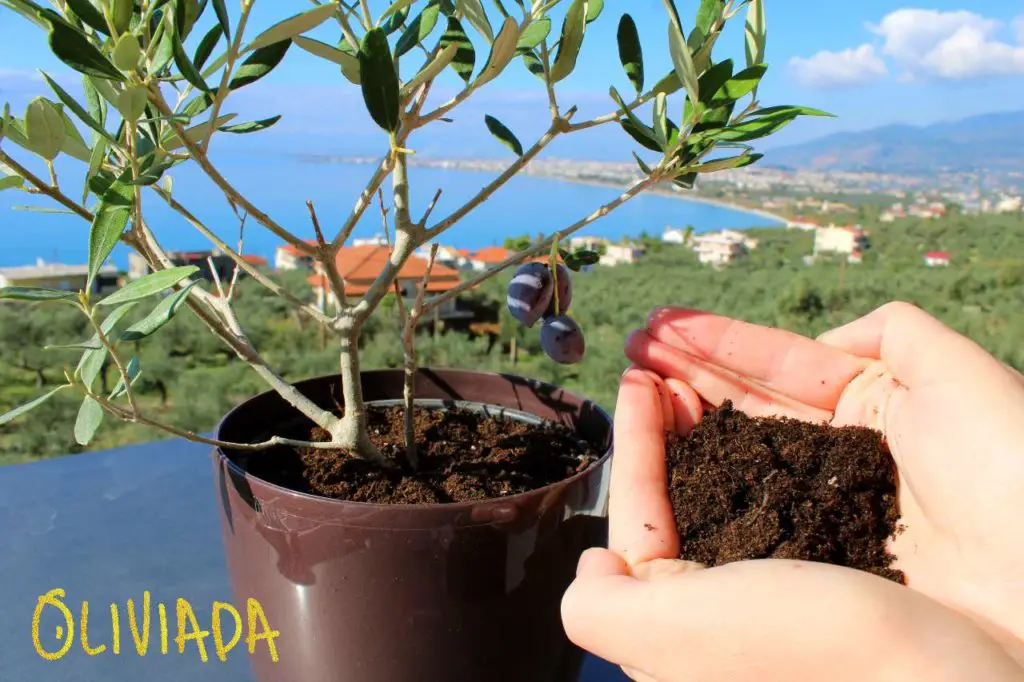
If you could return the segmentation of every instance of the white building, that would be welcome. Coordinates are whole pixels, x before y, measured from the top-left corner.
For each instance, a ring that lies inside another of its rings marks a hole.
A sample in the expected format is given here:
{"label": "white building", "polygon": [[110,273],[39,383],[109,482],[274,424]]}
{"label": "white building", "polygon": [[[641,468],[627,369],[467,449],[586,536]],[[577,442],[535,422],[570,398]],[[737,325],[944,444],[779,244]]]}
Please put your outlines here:
{"label": "white building", "polygon": [[699,235],[692,238],[693,248],[701,263],[716,266],[726,265],[747,254],[751,250],[757,247],[757,240],[749,237],[743,233],[735,230],[724,230],[720,232]]}
{"label": "white building", "polygon": [[831,224],[827,227],[820,227],[815,231],[814,254],[825,253],[835,253],[847,255],[865,250],[868,245],[867,235],[860,226],[838,226]]}
{"label": "white building", "polygon": [[940,252],[934,251],[932,252],[927,252],[924,258],[925,264],[929,267],[942,267],[950,265],[951,255],[947,252]]}

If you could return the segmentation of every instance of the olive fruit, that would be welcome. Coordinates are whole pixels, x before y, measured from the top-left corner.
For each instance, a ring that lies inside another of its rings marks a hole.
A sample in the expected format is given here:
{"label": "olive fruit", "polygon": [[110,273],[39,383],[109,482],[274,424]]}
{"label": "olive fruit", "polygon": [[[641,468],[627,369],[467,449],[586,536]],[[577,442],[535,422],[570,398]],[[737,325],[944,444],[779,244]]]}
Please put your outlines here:
{"label": "olive fruit", "polygon": [[517,270],[509,285],[506,302],[511,315],[527,327],[533,327],[542,316],[552,300],[554,287],[553,279],[550,271],[544,263],[532,262],[523,265]]}
{"label": "olive fruit", "polygon": [[545,353],[553,360],[561,364],[575,364],[583,358],[585,351],[585,341],[582,329],[571,317],[565,316],[547,317],[543,323],[540,334],[541,346]]}
{"label": "olive fruit", "polygon": [[[553,279],[555,280],[557,289],[557,297],[553,295],[551,300],[546,309],[544,315],[545,318],[559,315],[563,315],[569,310],[572,299],[572,282],[569,268],[559,262]],[[558,310],[555,309],[556,297],[557,298]]]}

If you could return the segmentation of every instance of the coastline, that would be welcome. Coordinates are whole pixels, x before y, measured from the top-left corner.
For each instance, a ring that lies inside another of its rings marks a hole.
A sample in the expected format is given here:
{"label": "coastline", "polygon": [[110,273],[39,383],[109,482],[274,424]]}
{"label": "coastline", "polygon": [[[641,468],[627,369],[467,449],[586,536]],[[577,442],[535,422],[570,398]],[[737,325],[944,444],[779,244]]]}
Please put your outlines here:
{"label": "coastline", "polygon": [[[776,227],[785,227],[789,222],[786,218],[766,211],[728,202],[724,200],[698,196],[656,187],[648,190],[649,193],[684,201],[711,205],[761,217],[778,224]],[[556,175],[539,174],[533,173],[530,177],[539,177],[567,183],[625,189],[624,185],[615,182],[586,179]],[[460,170],[458,167],[451,170]]]}

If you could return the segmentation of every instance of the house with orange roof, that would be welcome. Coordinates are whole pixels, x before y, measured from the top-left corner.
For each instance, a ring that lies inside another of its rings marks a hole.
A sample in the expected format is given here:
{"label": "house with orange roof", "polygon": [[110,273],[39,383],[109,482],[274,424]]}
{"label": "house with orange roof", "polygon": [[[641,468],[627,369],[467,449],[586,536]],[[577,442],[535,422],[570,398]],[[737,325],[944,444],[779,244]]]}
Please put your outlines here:
{"label": "house with orange roof", "polygon": [[[345,293],[350,302],[354,302],[367,293],[373,283],[389,262],[390,250],[387,246],[363,244],[339,249],[336,262],[345,287]],[[411,255],[399,270],[397,281],[401,295],[406,299],[414,299],[427,272],[428,260],[418,255]],[[426,282],[426,294],[439,294],[449,291],[461,282],[459,271],[436,261]],[[322,310],[337,309],[337,300],[321,268],[314,266],[314,272],[307,280],[313,289],[316,305]],[[460,310],[455,298],[438,307],[438,316],[443,319],[472,317],[472,312]]]}
{"label": "house with orange roof", "polygon": [[[289,270],[302,269],[313,270],[314,260],[312,256],[299,250],[298,248],[291,244],[286,244],[277,247],[275,254],[275,268],[281,270]],[[315,240],[306,240],[312,246],[316,246]]]}
{"label": "house with orange roof", "polygon": [[469,265],[474,270],[483,271],[500,264],[513,255],[513,251],[503,247],[492,246],[481,249],[469,256]]}

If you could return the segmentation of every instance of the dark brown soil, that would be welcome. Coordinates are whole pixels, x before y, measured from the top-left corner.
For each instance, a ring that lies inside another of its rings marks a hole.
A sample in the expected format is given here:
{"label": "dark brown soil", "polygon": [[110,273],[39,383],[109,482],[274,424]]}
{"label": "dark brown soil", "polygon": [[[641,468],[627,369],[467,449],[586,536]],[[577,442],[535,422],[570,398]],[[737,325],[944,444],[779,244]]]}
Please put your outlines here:
{"label": "dark brown soil", "polygon": [[899,531],[896,468],[880,432],[860,427],[836,428],[789,419],[750,418],[728,403],[708,414],[687,438],[667,437],[670,494],[681,543],[681,558],[712,566],[750,559],[777,558],[825,562],[867,571],[903,584],[903,572],[889,568],[894,558],[886,549],[887,540]]}
{"label": "dark brown soil", "polygon": [[[369,408],[368,413],[369,436],[379,450],[399,465],[393,472],[338,451],[313,448],[278,450],[252,459],[249,466],[252,475],[290,489],[336,499],[383,504],[422,504],[449,503],[505,497],[539,488],[561,481],[590,467],[603,454],[562,424],[546,423],[541,426],[483,415],[467,410],[417,409],[414,420],[420,470],[412,472],[405,462],[403,407]],[[322,442],[330,439],[324,431],[314,427],[310,440]]]}

